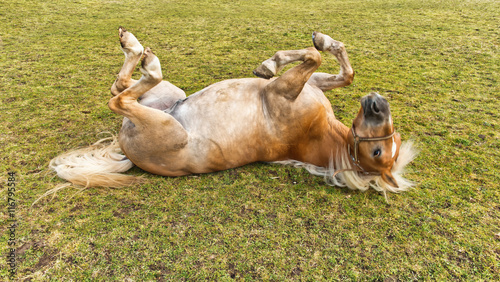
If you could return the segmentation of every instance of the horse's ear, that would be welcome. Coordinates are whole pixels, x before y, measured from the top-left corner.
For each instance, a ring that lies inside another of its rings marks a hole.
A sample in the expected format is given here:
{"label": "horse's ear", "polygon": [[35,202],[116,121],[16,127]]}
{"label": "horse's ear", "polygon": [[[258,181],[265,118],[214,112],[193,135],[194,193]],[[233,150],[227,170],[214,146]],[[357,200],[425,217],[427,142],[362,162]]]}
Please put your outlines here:
{"label": "horse's ear", "polygon": [[396,181],[392,175],[390,171],[385,171],[381,173],[382,179],[387,183],[394,187],[399,188],[399,187]]}

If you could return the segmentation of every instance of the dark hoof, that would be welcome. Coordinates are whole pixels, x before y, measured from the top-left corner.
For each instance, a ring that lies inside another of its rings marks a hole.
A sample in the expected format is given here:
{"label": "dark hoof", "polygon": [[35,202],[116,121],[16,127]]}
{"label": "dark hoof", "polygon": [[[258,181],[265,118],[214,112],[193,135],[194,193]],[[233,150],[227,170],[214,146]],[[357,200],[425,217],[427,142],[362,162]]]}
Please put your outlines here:
{"label": "dark hoof", "polygon": [[313,32],[312,36],[312,40],[315,48],[320,51],[324,51],[322,50],[321,49],[316,42],[316,32]]}
{"label": "dark hoof", "polygon": [[266,67],[264,65],[260,65],[257,69],[253,71],[253,74],[258,77],[261,78],[265,79],[269,79],[273,77],[274,75],[274,73]]}

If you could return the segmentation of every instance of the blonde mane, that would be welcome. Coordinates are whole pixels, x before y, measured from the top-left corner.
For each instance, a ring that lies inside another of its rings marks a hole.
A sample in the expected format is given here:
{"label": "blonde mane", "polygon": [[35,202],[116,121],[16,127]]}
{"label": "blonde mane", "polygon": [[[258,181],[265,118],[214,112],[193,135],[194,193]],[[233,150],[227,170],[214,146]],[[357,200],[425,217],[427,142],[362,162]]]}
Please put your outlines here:
{"label": "blonde mane", "polygon": [[330,158],[330,164],[328,168],[320,167],[314,165],[293,160],[279,161],[273,163],[292,166],[305,169],[313,175],[323,176],[328,185],[342,187],[347,187],[353,190],[358,190],[365,191],[370,188],[383,193],[390,192],[397,193],[405,191],[414,186],[415,183],[403,177],[404,170],[405,166],[413,160],[418,153],[410,140],[401,144],[399,156],[394,165],[391,172],[399,185],[399,189],[390,185],[383,181],[381,176],[375,175],[363,175],[355,171],[343,171],[334,175],[336,171],[347,169],[353,169],[349,160],[349,156],[345,148],[339,150],[335,156]]}

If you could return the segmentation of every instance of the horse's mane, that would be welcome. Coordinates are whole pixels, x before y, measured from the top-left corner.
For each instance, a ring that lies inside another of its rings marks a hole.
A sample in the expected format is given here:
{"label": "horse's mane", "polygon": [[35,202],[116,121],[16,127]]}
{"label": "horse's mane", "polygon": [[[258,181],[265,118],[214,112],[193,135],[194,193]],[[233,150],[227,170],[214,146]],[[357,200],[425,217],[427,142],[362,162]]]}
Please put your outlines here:
{"label": "horse's mane", "polygon": [[306,163],[301,162],[294,160],[289,160],[274,162],[280,164],[303,168],[314,175],[323,176],[327,184],[332,186],[347,187],[351,189],[365,191],[371,187],[376,190],[385,194],[387,191],[396,193],[405,191],[414,186],[415,183],[406,179],[402,176],[405,166],[409,163],[416,157],[417,153],[411,141],[403,142],[400,148],[400,152],[398,158],[394,164],[391,173],[398,183],[399,188],[390,185],[383,181],[381,176],[373,175],[363,175],[355,171],[343,171],[334,175],[336,171],[347,169],[352,169],[347,151],[345,148],[340,149],[335,155],[330,158],[330,164],[328,168],[321,167]]}

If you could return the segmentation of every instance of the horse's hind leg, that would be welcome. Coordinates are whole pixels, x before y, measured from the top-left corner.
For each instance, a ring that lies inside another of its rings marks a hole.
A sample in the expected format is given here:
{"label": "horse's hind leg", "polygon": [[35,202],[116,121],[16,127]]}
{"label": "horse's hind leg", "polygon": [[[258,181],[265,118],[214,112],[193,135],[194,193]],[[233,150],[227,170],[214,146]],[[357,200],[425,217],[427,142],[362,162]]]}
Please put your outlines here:
{"label": "horse's hind leg", "polygon": [[352,83],[354,77],[354,73],[349,61],[345,47],[343,43],[335,40],[328,36],[320,33],[315,32],[313,35],[313,41],[315,46],[318,50],[331,53],[336,57],[340,65],[340,70],[339,74],[335,75],[324,73],[314,73],[309,80],[308,84],[318,87],[323,91],[331,90],[332,89],[349,85]]}
{"label": "horse's hind leg", "polygon": [[163,116],[170,116],[163,112],[140,104],[138,102],[138,98],[162,82],[162,74],[160,64],[158,59],[148,47],[144,52],[144,57],[141,69],[142,76],[136,83],[126,89],[119,94],[110,99],[109,106],[111,110],[130,119],[138,127],[144,126],[151,122],[155,122],[156,119],[161,120],[166,118]]}
{"label": "horse's hind leg", "polygon": [[[141,58],[144,51],[142,46],[134,35],[120,26],[119,31],[120,44],[125,55],[124,64],[111,88],[111,93],[116,96],[128,88],[135,84],[137,80],[132,79],[132,74],[136,66]],[[172,106],[177,101],[186,97],[184,91],[167,81],[162,81],[151,89],[143,94],[139,99],[139,103],[143,105],[157,109],[164,110]]]}
{"label": "horse's hind leg", "polygon": [[[149,48],[145,48],[141,71],[142,76],[136,83],[122,92],[118,95],[111,98],[108,105],[111,110],[126,117],[125,121],[120,132],[119,139],[120,147],[131,161],[138,166],[150,172],[164,175],[176,173],[176,166],[180,166],[172,161],[187,144],[188,140],[188,134],[181,124],[172,116],[160,110],[149,107],[138,103],[137,99],[157,85],[162,81],[162,76],[160,63],[157,57],[153,54]],[[165,171],[168,167],[169,171]]]}
{"label": "horse's hind leg", "polygon": [[148,47],[144,52],[144,56],[141,69],[142,76],[136,83],[119,94],[110,99],[108,105],[111,110],[116,113],[124,116],[131,121],[125,122],[120,133],[120,143],[122,143],[122,138],[135,138],[135,142],[154,145],[156,140],[156,144],[164,144],[166,139],[169,143],[184,142],[187,137],[187,133],[179,122],[172,116],[160,110],[149,107],[138,103],[137,99],[150,90],[162,81],[162,74],[159,60],[151,51]]}
{"label": "horse's hind leg", "polygon": [[119,36],[121,48],[125,55],[125,60],[123,65],[118,75],[116,80],[113,84],[111,88],[111,93],[116,96],[117,95],[137,82],[137,81],[132,79],[132,74],[136,66],[140,60],[144,50],[143,46],[139,42],[135,36],[130,32],[126,30],[121,26],[119,29]]}

